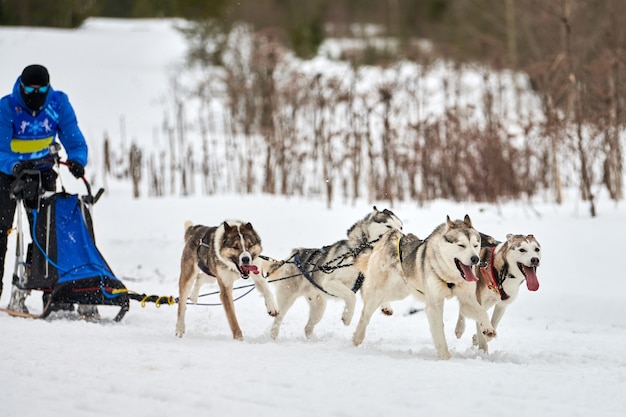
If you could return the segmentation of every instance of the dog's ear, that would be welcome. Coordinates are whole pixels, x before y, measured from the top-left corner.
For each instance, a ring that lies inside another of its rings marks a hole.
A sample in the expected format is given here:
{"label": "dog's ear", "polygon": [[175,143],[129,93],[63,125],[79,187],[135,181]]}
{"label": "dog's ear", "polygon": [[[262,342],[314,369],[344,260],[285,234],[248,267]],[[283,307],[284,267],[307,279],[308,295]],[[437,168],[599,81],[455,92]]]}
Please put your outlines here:
{"label": "dog's ear", "polygon": [[244,229],[253,230],[253,224],[252,226],[251,222],[249,222],[247,223],[242,226]]}
{"label": "dog's ear", "polygon": [[509,234],[506,235],[507,242],[508,241],[510,241],[512,239],[514,235],[509,233]]}
{"label": "dog's ear", "polygon": [[377,212],[379,211],[375,205],[374,204],[373,209],[376,213]]}
{"label": "dog's ear", "polygon": [[468,214],[466,214],[464,218],[464,222],[467,227],[472,228],[473,228],[471,219],[470,218]]}
{"label": "dog's ear", "polygon": [[535,238],[533,234],[529,234],[528,236],[527,234],[527,239],[531,240],[535,240]]}
{"label": "dog's ear", "polygon": [[228,221],[225,221],[223,223],[224,229],[227,233],[231,228],[231,226],[226,222]]}
{"label": "dog's ear", "polygon": [[497,246],[498,242],[492,236],[479,232],[479,234],[481,238],[481,246],[484,247],[490,247]]}
{"label": "dog's ear", "polygon": [[453,228],[454,224],[450,218],[450,216],[448,215],[446,216],[446,220],[447,228],[449,229]]}

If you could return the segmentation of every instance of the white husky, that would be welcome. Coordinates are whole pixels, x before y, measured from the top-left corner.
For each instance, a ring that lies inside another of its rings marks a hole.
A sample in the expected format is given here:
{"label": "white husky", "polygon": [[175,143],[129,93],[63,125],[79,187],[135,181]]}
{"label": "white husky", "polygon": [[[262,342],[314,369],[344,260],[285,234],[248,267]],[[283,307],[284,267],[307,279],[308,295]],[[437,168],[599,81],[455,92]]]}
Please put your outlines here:
{"label": "white husky", "polygon": [[[527,289],[535,292],[539,287],[536,271],[541,259],[541,248],[539,243],[533,235],[518,235],[508,234],[505,242],[497,242],[490,236],[482,235],[483,247],[481,251],[481,266],[478,270],[477,297],[480,304],[487,310],[494,306],[491,322],[495,329],[500,322],[506,309],[517,297],[522,283],[526,281]],[[488,352],[488,342],[480,331],[473,338],[474,343],[483,351]],[[455,332],[457,339],[461,337],[465,329],[465,320],[462,314],[459,314]]]}
{"label": "white husky", "polygon": [[339,241],[325,247],[313,249],[299,248],[293,250],[287,262],[264,265],[263,269],[268,272],[269,280],[276,285],[275,295],[280,314],[275,317],[271,331],[272,338],[277,339],[281,324],[288,310],[299,297],[305,297],[309,304],[309,318],[305,328],[305,335],[308,339],[312,334],[315,326],[323,317],[328,299],[342,299],[345,303],[342,320],[345,325],[349,325],[353,317],[356,301],[356,293],[360,287],[359,271],[353,265],[355,256],[370,251],[374,241],[378,240],[386,231],[402,229],[402,221],[391,211],[387,209],[380,211],[374,206],[373,211],[353,225],[347,232],[348,239]]}
{"label": "white husky", "polygon": [[484,308],[477,302],[475,293],[477,280],[472,267],[479,262],[480,235],[472,226],[470,218],[466,215],[464,220],[451,221],[449,217],[423,241],[411,234],[404,236],[400,231],[391,231],[383,235],[370,254],[365,254],[357,258],[356,265],[366,276],[361,291],[364,304],[360,320],[353,337],[355,347],[362,343],[371,317],[378,307],[395,300],[401,300],[412,294],[426,303],[425,309],[437,354],[440,359],[447,359],[451,357],[444,333],[443,312],[445,298],[457,297],[463,315],[476,320],[481,331],[488,337],[495,337],[495,331]]}

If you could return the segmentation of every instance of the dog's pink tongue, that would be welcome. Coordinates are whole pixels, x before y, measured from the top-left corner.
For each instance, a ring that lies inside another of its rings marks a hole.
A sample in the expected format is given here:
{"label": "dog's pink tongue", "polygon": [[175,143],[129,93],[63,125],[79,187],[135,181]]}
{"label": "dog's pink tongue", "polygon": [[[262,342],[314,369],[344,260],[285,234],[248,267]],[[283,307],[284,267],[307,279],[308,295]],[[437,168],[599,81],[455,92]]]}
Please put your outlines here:
{"label": "dog's pink tongue", "polygon": [[463,271],[464,277],[466,281],[471,282],[477,281],[477,278],[474,273],[473,268],[472,266],[465,265],[464,263],[460,262],[461,267]]}
{"label": "dog's pink tongue", "polygon": [[259,274],[257,266],[252,264],[250,265],[243,265],[241,266],[241,270],[246,273],[250,273],[251,272],[255,274]]}
{"label": "dog's pink tongue", "polygon": [[524,266],[523,265],[524,271],[524,275],[525,273],[527,287],[529,291],[537,291],[539,287],[539,283],[537,277],[535,268],[530,267]]}

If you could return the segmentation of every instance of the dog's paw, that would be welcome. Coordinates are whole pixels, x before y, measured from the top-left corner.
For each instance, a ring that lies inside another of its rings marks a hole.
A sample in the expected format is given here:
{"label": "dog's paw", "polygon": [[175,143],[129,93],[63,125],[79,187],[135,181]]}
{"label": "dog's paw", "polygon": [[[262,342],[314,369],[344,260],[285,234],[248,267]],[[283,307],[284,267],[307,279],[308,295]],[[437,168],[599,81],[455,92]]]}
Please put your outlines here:
{"label": "dog's paw", "polygon": [[271,316],[274,317],[278,316],[280,312],[276,302],[274,298],[270,295],[265,296],[265,304],[267,313]]}
{"label": "dog's paw", "polygon": [[443,351],[438,352],[438,358],[441,360],[448,360],[452,357],[449,351],[447,350]]}
{"label": "dog's paw", "polygon": [[345,308],[342,315],[342,321],[345,326],[349,326],[351,322],[354,315],[354,309]]}
{"label": "dog's paw", "polygon": [[392,307],[390,306],[392,305],[384,305],[381,307],[381,311],[384,315],[389,316],[393,315],[394,312]]}
{"label": "dog's paw", "polygon": [[461,316],[457,319],[457,323],[455,329],[455,335],[457,339],[461,338],[465,331],[466,326],[465,319]]}
{"label": "dog's paw", "polygon": [[278,338],[279,334],[279,327],[277,326],[272,326],[270,333],[271,338],[274,340],[275,340]]}
{"label": "dog's paw", "polygon": [[179,317],[176,323],[175,331],[175,335],[180,338],[182,338],[186,330],[185,325],[184,317]]}
{"label": "dog's paw", "polygon": [[312,335],[313,335],[314,327],[316,325],[308,323],[305,326],[305,337],[307,340],[311,339]]}
{"label": "dog's paw", "polygon": [[482,333],[487,339],[488,340],[495,338],[497,334],[496,335],[496,330],[492,328],[487,328],[483,330]]}

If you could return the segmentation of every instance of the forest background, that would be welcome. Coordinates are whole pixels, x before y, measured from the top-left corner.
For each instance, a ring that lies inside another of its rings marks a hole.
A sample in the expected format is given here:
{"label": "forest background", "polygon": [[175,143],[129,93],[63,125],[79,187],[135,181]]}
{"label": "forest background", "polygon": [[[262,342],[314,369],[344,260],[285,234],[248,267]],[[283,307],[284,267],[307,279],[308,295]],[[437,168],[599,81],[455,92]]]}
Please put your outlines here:
{"label": "forest background", "polygon": [[[192,90],[173,79],[172,115],[165,116],[159,135],[165,139],[167,149],[144,149],[132,140],[119,151],[105,136],[103,148],[105,171],[133,181],[136,198],[142,193],[142,182],[150,195],[232,192],[324,196],[330,205],[335,196],[393,201],[446,199],[497,202],[510,199],[531,199],[537,195],[560,204],[564,187],[578,188],[581,200],[588,201],[591,215],[595,215],[594,195],[606,191],[615,202],[623,200],[623,155],[626,85],[626,29],[619,18],[626,15],[626,3],[619,0],[387,0],[212,0],[117,0],[0,0],[0,25],[47,26],[76,29],[89,17],[159,18],[178,17],[189,42],[188,63],[196,75]],[[344,65],[334,74],[309,63],[321,56]],[[436,92],[442,92],[444,107],[436,112],[428,110],[429,98]],[[237,170],[225,169],[219,149],[229,148]],[[428,86],[428,73],[447,73],[436,87]],[[468,76],[480,92],[467,98]],[[330,40],[343,40],[336,54],[328,46]],[[379,79],[373,90],[362,91],[360,85],[372,86],[371,77]]]}

